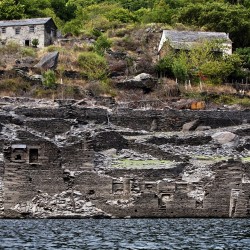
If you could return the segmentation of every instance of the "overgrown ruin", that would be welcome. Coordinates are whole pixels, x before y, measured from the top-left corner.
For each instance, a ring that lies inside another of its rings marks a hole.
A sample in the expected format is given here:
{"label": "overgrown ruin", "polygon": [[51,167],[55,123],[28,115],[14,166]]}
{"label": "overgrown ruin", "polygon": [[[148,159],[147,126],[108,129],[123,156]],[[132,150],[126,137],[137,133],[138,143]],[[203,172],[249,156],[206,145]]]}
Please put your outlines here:
{"label": "overgrown ruin", "polygon": [[53,101],[18,98],[1,98],[0,105],[0,217],[5,218],[108,217],[116,218],[135,217],[250,217],[250,110],[232,110],[228,109],[206,110],[178,110],[170,107],[159,109],[132,109],[116,103],[112,99],[84,100],[57,100]]}

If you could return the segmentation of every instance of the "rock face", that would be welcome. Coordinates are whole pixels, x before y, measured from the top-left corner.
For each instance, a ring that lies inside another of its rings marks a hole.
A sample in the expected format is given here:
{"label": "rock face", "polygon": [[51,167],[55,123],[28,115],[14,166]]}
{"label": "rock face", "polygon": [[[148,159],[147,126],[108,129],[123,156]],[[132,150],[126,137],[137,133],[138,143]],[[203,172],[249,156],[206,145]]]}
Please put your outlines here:
{"label": "rock face", "polygon": [[45,70],[52,69],[56,69],[58,61],[59,54],[60,53],[56,51],[54,52],[47,53],[44,57],[43,55],[42,59],[33,67],[36,68],[37,68]]}
{"label": "rock face", "polygon": [[[250,137],[249,110],[239,111],[199,111],[168,109],[154,110],[124,109],[117,103],[104,107],[105,100],[92,102],[92,107],[90,100],[59,100],[51,101],[22,98],[0,98],[0,217],[8,218],[93,217],[237,217],[250,217],[250,201],[249,197],[250,185],[250,156],[249,147]],[[194,121],[184,134],[182,130],[183,125]],[[198,124],[209,129],[195,130]]]}

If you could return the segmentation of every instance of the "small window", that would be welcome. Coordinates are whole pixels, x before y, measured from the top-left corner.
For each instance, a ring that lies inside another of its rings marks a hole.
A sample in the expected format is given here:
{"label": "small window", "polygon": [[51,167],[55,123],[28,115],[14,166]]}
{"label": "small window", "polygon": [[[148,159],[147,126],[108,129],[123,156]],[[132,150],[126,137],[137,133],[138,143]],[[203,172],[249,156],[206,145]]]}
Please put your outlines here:
{"label": "small window", "polygon": [[2,33],[6,33],[6,27],[2,27]]}
{"label": "small window", "polygon": [[15,28],[15,34],[18,35],[20,34],[20,28],[18,27],[19,28]]}
{"label": "small window", "polygon": [[35,31],[35,27],[34,26],[30,26],[29,28],[29,32],[32,33],[36,32]]}

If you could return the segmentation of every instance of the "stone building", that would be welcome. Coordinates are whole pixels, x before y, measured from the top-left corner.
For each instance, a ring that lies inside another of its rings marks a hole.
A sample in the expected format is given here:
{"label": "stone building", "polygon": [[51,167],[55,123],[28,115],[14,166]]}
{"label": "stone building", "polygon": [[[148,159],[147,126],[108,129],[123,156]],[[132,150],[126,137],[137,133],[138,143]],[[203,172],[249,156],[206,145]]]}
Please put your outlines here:
{"label": "stone building", "polygon": [[218,41],[222,42],[222,46],[221,53],[231,55],[232,53],[232,42],[227,34],[223,32],[207,32],[187,31],[167,30],[163,30],[163,31],[159,45],[158,49],[158,53],[160,58],[164,57],[167,53],[169,47],[175,50],[175,51],[186,50],[190,50],[196,45],[205,41]]}
{"label": "stone building", "polygon": [[52,18],[35,18],[33,19],[11,20],[0,21],[0,41],[4,44],[11,40],[19,43],[24,46],[31,46],[34,39],[38,39],[39,44],[37,46],[41,48],[53,44],[57,37],[57,27],[54,22]]}

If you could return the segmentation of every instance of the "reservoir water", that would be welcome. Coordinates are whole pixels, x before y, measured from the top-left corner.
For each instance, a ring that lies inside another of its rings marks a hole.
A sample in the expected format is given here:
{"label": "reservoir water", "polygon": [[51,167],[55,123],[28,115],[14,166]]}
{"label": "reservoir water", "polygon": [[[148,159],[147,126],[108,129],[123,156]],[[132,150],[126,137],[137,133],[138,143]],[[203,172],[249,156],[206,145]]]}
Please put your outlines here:
{"label": "reservoir water", "polygon": [[22,250],[25,249],[44,249],[48,250],[53,249],[108,249],[147,249],[151,250],[158,249],[242,249],[240,250],[250,249],[250,219],[52,219],[45,219],[43,220],[0,220],[0,249]]}

